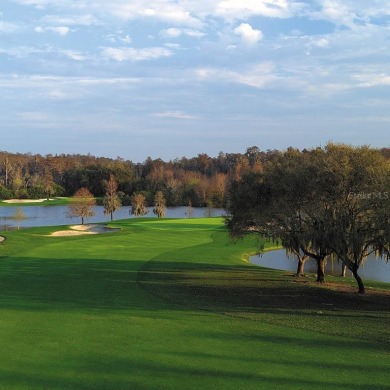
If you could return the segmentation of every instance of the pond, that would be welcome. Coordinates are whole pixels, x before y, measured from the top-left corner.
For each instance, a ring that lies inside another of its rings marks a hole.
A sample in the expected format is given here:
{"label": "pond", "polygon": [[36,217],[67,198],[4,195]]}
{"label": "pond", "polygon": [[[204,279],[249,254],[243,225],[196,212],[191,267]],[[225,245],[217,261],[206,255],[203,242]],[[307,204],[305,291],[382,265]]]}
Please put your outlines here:
{"label": "pond", "polygon": [[[277,250],[268,252],[261,255],[252,256],[249,261],[252,263],[264,267],[295,272],[297,268],[297,261],[293,257],[289,258],[286,254],[285,250]],[[383,259],[378,259],[372,254],[360,268],[359,273],[363,280],[371,280],[390,283],[390,262],[386,263]],[[341,274],[341,264],[337,261],[328,261],[326,270],[326,274],[338,276]],[[316,273],[316,262],[310,258],[305,265],[305,273]],[[352,273],[348,269],[347,276],[353,277]]]}
{"label": "pond", "polygon": [[[20,227],[53,226],[62,225],[77,224],[81,223],[81,218],[70,218],[67,216],[68,210],[68,206],[19,206],[15,207],[0,207],[0,231],[15,229],[19,225]],[[191,218],[196,218],[212,216],[224,216],[226,213],[224,209],[216,208],[199,208],[193,207],[192,210]],[[170,207],[166,209],[166,218],[187,218],[188,207]],[[104,206],[95,206],[96,216],[86,219],[86,223],[109,222],[110,216],[104,214]],[[114,213],[114,220],[132,218],[136,218],[130,214],[130,207],[123,207]],[[15,221],[14,216],[17,210],[22,210],[26,218],[19,222]],[[150,207],[148,213],[143,217],[157,217],[153,212],[153,207]]]}

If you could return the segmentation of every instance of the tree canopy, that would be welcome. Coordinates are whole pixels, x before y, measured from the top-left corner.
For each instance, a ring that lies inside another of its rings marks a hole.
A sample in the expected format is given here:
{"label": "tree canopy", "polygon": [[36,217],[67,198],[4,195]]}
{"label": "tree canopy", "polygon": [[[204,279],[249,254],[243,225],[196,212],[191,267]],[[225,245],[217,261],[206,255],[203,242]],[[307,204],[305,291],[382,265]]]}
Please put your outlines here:
{"label": "tree canopy", "polygon": [[72,198],[72,199],[68,207],[68,215],[71,217],[81,217],[81,223],[84,224],[84,220],[95,215],[94,208],[96,204],[96,200],[92,194],[87,188],[83,187],[76,191]]}
{"label": "tree canopy", "polygon": [[353,147],[345,145],[329,144],[325,147],[302,152],[291,148],[270,160],[264,165],[262,173],[245,175],[233,183],[229,191],[228,216],[226,223],[232,235],[237,236],[257,232],[280,242],[288,252],[293,253],[299,258],[309,256],[317,261],[317,282],[323,282],[325,265],[328,258],[333,257],[343,262],[352,272],[358,284],[360,293],[364,293],[364,285],[358,273],[358,269],[371,252],[388,259],[390,252],[390,215],[389,210],[390,196],[388,192],[390,180],[390,164],[379,151],[368,147]]}
{"label": "tree canopy", "polygon": [[104,210],[104,214],[109,215],[110,215],[111,221],[113,220],[113,213],[121,207],[121,201],[118,195],[117,191],[118,185],[114,175],[110,174],[109,180],[105,182],[106,193],[105,194],[103,201]]}

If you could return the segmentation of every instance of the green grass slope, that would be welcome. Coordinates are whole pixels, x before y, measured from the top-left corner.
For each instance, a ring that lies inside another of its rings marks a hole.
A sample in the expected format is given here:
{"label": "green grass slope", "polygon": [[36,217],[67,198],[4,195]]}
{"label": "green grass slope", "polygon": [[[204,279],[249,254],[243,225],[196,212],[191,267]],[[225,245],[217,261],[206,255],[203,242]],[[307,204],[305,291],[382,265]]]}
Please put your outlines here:
{"label": "green grass slope", "polygon": [[377,295],[371,291],[366,297],[316,285],[309,278],[305,284],[285,273],[252,266],[243,260],[259,246],[253,238],[231,243],[219,218],[179,220],[135,219],[116,222],[111,225],[122,228],[120,232],[89,236],[65,237],[48,237],[53,227],[22,230],[6,233],[7,238],[0,247],[0,389],[292,389],[389,389],[388,371],[390,367],[388,327],[390,316],[390,301],[387,295]]}

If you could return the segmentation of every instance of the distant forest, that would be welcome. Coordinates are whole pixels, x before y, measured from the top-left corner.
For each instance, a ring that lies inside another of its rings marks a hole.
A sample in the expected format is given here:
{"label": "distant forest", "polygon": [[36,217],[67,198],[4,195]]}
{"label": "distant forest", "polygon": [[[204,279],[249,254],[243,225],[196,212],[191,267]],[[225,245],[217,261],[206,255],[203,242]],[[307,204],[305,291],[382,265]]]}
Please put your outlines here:
{"label": "distant forest", "polygon": [[[169,161],[147,158],[142,164],[119,158],[114,159],[89,155],[69,154],[52,155],[26,154],[0,152],[0,199],[33,199],[63,196],[71,196],[79,189],[85,187],[96,197],[101,199],[105,194],[105,185],[112,173],[118,184],[118,193],[123,205],[129,205],[133,194],[142,192],[150,206],[153,202],[153,198],[157,191],[162,191],[166,200],[167,206],[226,207],[226,196],[230,183],[239,179],[245,174],[251,172],[261,172],[265,163],[283,152],[278,150],[261,150],[256,146],[246,148],[246,153],[219,153],[217,157],[211,157],[203,153],[191,158],[184,157]],[[390,148],[382,148],[381,151],[386,158],[390,159]]]}

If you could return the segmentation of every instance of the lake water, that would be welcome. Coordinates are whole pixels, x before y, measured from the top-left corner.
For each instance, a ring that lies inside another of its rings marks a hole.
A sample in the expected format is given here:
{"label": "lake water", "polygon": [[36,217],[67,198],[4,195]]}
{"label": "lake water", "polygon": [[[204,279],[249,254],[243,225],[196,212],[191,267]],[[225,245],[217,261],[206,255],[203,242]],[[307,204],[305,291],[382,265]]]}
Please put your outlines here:
{"label": "lake water", "polygon": [[[81,218],[70,218],[67,216],[68,210],[68,206],[19,206],[15,207],[0,207],[0,230],[11,230],[16,228],[19,223],[20,228],[26,227],[49,226],[77,224],[81,223]],[[196,218],[212,216],[224,216],[226,213],[224,209],[214,208],[199,208],[193,207],[191,218]],[[84,221],[87,223],[110,222],[110,215],[104,215],[104,206],[95,206],[96,215]],[[171,207],[166,210],[166,218],[186,218],[187,207]],[[126,206],[118,210],[114,214],[114,220],[132,218],[136,218],[130,214],[130,207]],[[16,210],[22,210],[27,219],[21,220],[18,224],[13,217],[15,214]],[[143,217],[157,217],[153,212],[153,207],[149,207],[149,213]]]}
{"label": "lake water", "polygon": [[[264,253],[263,255],[254,256],[250,258],[251,263],[270,268],[289,271],[296,272],[297,268],[297,261],[293,257],[289,258],[286,254],[285,250],[277,250]],[[371,255],[359,269],[359,274],[363,280],[372,280],[390,283],[390,262],[386,263],[384,260],[376,259],[374,255]],[[341,263],[334,261],[328,261],[326,270],[326,274],[338,276],[341,274]],[[309,258],[305,264],[305,273],[316,273],[317,265],[315,261]],[[353,277],[352,273],[347,269],[347,276]]]}

